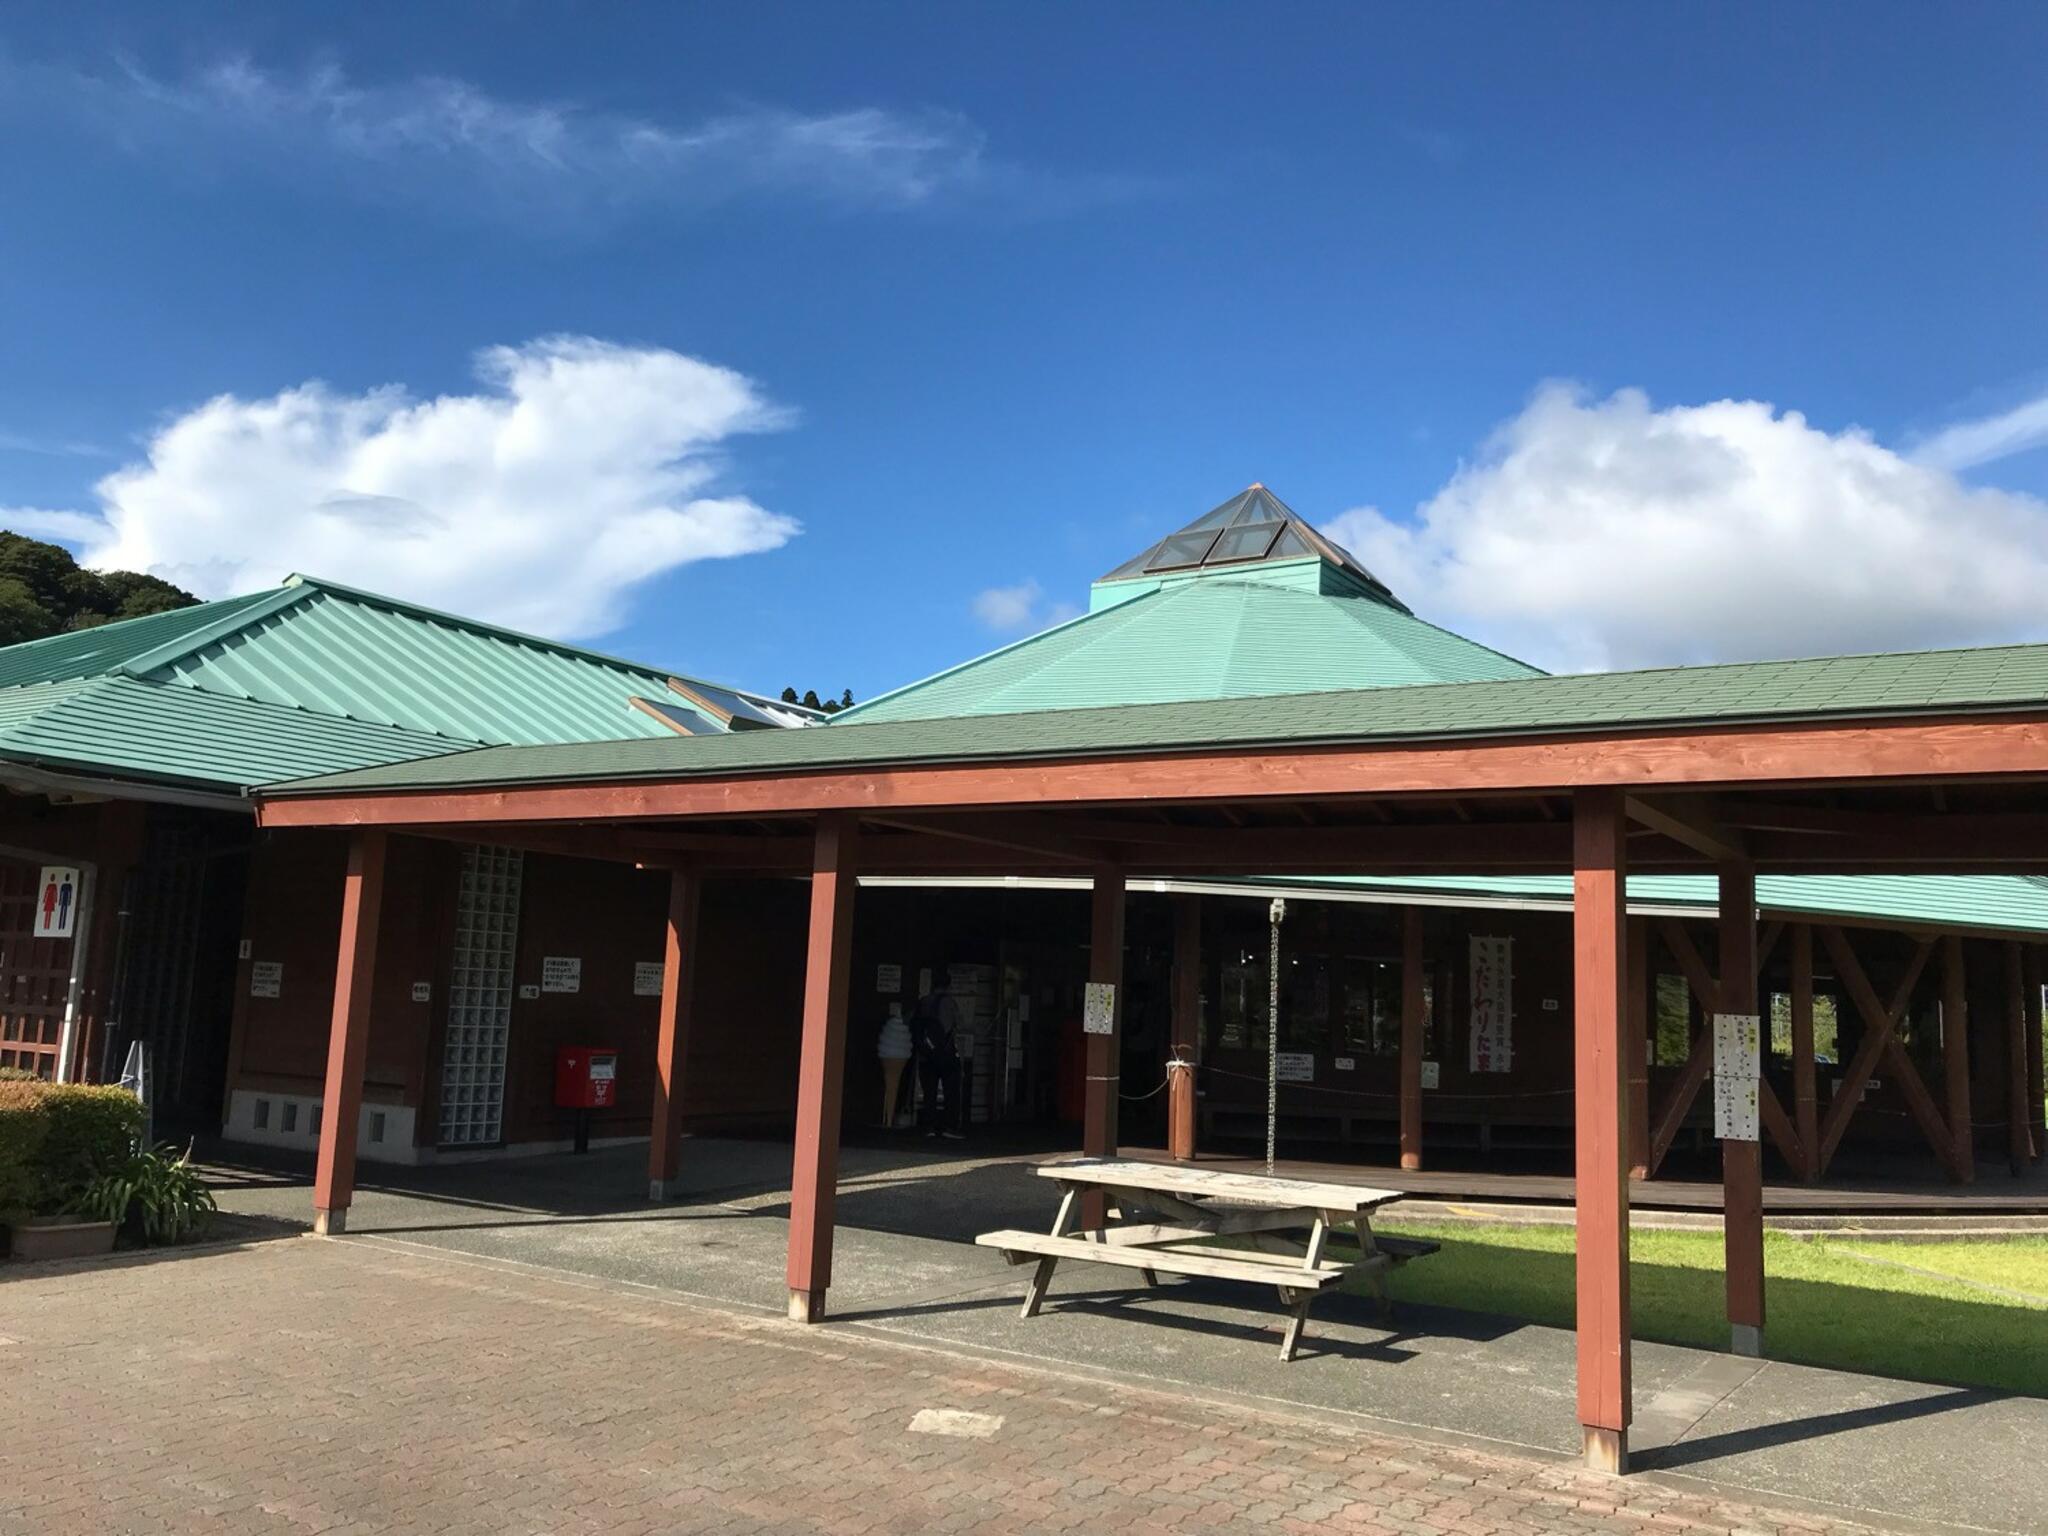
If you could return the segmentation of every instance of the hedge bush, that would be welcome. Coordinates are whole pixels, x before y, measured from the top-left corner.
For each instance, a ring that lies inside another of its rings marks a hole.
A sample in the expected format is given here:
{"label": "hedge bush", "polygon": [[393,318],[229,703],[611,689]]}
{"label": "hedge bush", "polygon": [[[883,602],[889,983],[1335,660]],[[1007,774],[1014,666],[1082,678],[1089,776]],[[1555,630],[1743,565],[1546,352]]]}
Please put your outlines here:
{"label": "hedge bush", "polygon": [[0,1219],[62,1213],[94,1180],[127,1164],[143,1131],[143,1108],[136,1096],[119,1087],[38,1082],[0,1081]]}

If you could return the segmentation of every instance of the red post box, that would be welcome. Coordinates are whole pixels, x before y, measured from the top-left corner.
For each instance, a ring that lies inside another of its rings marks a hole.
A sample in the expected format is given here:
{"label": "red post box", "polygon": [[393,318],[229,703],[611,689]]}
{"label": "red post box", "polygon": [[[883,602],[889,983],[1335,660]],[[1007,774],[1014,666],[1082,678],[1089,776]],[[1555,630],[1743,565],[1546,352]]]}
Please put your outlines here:
{"label": "red post box", "polygon": [[617,1048],[566,1046],[558,1049],[555,1082],[555,1101],[558,1107],[585,1110],[610,1107],[616,1102]]}

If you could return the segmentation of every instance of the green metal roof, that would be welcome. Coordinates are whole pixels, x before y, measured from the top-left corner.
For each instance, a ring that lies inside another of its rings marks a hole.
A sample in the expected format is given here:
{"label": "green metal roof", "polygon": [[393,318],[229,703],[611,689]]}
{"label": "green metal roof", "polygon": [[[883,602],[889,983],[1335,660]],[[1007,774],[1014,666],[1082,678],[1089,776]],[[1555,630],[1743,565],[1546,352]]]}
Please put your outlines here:
{"label": "green metal roof", "polygon": [[[80,771],[235,787],[487,745],[675,737],[669,725],[632,701],[688,706],[669,686],[671,673],[315,579],[295,576],[277,588],[0,649],[0,758],[64,764]],[[748,701],[755,713],[793,721],[817,716],[758,695],[715,690]],[[688,707],[665,712],[694,731],[718,732],[719,723]]]}
{"label": "green metal roof", "polygon": [[1231,746],[1393,743],[1742,722],[1786,722],[2048,708],[2048,644],[1705,666],[1258,697],[880,722],[854,721],[817,730],[758,732],[652,741],[490,748],[412,765],[338,775],[293,786],[293,791],[327,792],[674,777],[1137,753]]}
{"label": "green metal roof", "polygon": [[356,768],[464,750],[466,744],[389,725],[368,724],[269,703],[235,699],[117,675],[26,686],[0,692],[0,759],[69,771],[242,792],[261,784],[345,768]]}
{"label": "green metal roof", "polygon": [[[1766,875],[1757,877],[1757,904],[1762,911],[1874,919],[1891,923],[1995,929],[2018,933],[2048,932],[2048,881],[2028,876]],[[1245,882],[1252,885],[1284,884],[1290,889],[1362,889],[1396,895],[1449,897],[1484,905],[1494,902],[1572,906],[1573,884],[1570,876],[1318,876],[1267,877]],[[1709,915],[1718,909],[1718,882],[1713,876],[1631,876],[1627,882],[1627,901],[1638,907],[1683,909]]]}
{"label": "green metal roof", "polygon": [[833,720],[833,730],[865,722],[1309,693],[1332,690],[1541,676],[1540,671],[1371,598],[1334,596],[1251,580],[1211,576],[1147,592],[844,711]]}

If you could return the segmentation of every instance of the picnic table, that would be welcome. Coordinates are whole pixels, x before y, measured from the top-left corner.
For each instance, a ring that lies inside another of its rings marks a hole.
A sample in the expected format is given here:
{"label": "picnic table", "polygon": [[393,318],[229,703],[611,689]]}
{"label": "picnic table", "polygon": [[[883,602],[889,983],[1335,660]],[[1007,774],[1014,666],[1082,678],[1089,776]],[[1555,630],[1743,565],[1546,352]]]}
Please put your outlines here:
{"label": "picnic table", "polygon": [[[1043,1164],[1036,1173],[1059,1184],[1063,1193],[1049,1233],[1005,1229],[977,1236],[976,1244],[1000,1250],[1009,1264],[1037,1263],[1020,1312],[1025,1319],[1037,1315],[1061,1258],[1137,1269],[1147,1286],[1166,1273],[1274,1287],[1292,1315],[1280,1344],[1282,1361],[1294,1360],[1313,1297],[1355,1276],[1366,1278],[1384,1311],[1388,1308],[1386,1276],[1392,1266],[1437,1250],[1437,1243],[1374,1234],[1369,1213],[1403,1195],[1398,1191],[1123,1159],[1086,1158]],[[1104,1193],[1107,1219],[1101,1232],[1076,1234],[1073,1229],[1082,1196],[1094,1190]],[[1332,1228],[1346,1228],[1358,1239],[1356,1259],[1333,1259],[1327,1247]]]}

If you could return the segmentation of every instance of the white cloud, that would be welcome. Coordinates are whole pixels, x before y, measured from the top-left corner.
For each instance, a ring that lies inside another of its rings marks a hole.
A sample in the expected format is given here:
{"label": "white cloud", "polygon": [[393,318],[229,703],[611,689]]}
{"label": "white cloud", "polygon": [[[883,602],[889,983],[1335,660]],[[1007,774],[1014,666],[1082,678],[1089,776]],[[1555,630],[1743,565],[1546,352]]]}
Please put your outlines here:
{"label": "white cloud", "polygon": [[314,381],[261,400],[222,395],[172,420],[151,438],[146,458],[99,481],[97,514],[38,512],[19,523],[80,542],[90,566],[149,571],[211,598],[257,589],[296,569],[556,637],[597,635],[623,623],[626,597],[638,583],[691,562],[773,549],[797,534],[798,524],[737,494],[713,493],[721,444],[736,434],[774,429],[788,420],[744,376],[665,349],[621,346],[565,335],[480,353],[478,392],[420,400],[396,385],[348,395]]}
{"label": "white cloud", "polygon": [[1328,528],[1420,614],[1544,666],[1584,669],[1999,642],[2048,634],[2048,503],[2031,496],[1963,485],[1944,467],[1907,458],[1854,429],[1831,434],[1760,401],[1657,408],[1633,389],[1600,400],[1555,383],[1544,387],[1407,523],[1365,506],[1338,516]]}
{"label": "white cloud", "polygon": [[808,199],[851,208],[910,209],[968,195],[1029,213],[1066,212],[1144,190],[1133,177],[1051,173],[991,156],[980,128],[956,111],[859,105],[813,113],[765,104],[737,104],[691,116],[657,117],[564,101],[521,101],[498,96],[467,80],[429,75],[364,83],[331,62],[291,73],[233,57],[178,76],[160,76],[130,61],[101,74],[13,64],[0,57],[0,105],[83,124],[134,153],[163,159],[186,171],[226,161],[268,166],[297,180],[322,167],[354,174],[366,195],[429,198],[437,208],[485,200],[513,213],[566,210],[587,218],[627,203],[699,208],[747,197]]}
{"label": "white cloud", "polygon": [[1064,623],[1080,615],[1081,609],[1069,602],[1046,603],[1043,589],[1035,579],[1027,579],[1014,585],[988,588],[976,594],[971,603],[973,614],[984,626],[998,633],[1018,633]]}
{"label": "white cloud", "polygon": [[1912,456],[1917,462],[1951,470],[1971,468],[2048,445],[2048,396],[2041,396],[1993,416],[1955,423],[1914,446]]}

